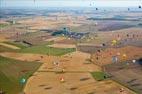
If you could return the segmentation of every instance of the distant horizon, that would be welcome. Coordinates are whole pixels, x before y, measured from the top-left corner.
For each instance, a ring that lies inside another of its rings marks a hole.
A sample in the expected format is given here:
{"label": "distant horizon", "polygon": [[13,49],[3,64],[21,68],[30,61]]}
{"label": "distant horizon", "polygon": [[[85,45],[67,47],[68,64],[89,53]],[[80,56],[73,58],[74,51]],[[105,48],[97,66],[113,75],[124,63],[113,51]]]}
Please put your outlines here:
{"label": "distant horizon", "polygon": [[[41,8],[41,9],[54,8],[60,8],[58,9],[64,8],[70,8],[68,9],[77,8],[79,9],[80,7],[80,9],[85,8],[91,9],[100,8],[102,9],[103,8],[109,9],[112,8],[116,8],[125,9],[123,8],[128,9],[128,8],[133,9],[139,9],[138,6],[128,7],[101,7],[103,6],[97,7],[85,7],[71,6],[67,6],[57,7],[59,6],[55,7],[17,7],[11,6],[13,7],[0,7],[0,9],[37,9]],[[142,8],[140,9],[141,11],[142,9]],[[66,10],[67,9],[65,9],[65,10]]]}
{"label": "distant horizon", "polygon": [[0,0],[0,4],[1,8],[25,8],[23,7],[32,8],[43,8],[41,7],[45,8],[44,7],[48,8],[57,7],[62,7],[60,8],[65,7],[93,7],[91,8],[96,7],[122,7],[122,8],[125,7],[123,8],[128,7],[135,7],[142,6],[142,0]]}
{"label": "distant horizon", "polygon": [[129,11],[142,11],[142,9],[139,9],[136,5],[136,7],[71,7],[65,6],[67,7],[1,7],[0,10],[10,9],[14,10],[15,9],[16,10],[17,9],[21,10],[19,9],[24,10],[22,9],[27,10],[85,10],[83,9],[88,10],[96,10],[96,8],[100,9],[97,11],[105,11],[103,10],[112,11],[128,11],[128,8],[131,9]]}

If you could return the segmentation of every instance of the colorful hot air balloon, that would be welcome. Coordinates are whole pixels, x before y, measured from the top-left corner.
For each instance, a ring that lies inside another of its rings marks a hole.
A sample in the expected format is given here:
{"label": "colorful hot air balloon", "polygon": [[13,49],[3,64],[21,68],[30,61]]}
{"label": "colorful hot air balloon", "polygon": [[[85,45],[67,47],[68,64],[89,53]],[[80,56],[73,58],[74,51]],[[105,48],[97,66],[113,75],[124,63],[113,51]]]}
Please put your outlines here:
{"label": "colorful hot air balloon", "polygon": [[60,82],[63,82],[61,83],[65,82],[64,78],[62,76],[60,79]]}

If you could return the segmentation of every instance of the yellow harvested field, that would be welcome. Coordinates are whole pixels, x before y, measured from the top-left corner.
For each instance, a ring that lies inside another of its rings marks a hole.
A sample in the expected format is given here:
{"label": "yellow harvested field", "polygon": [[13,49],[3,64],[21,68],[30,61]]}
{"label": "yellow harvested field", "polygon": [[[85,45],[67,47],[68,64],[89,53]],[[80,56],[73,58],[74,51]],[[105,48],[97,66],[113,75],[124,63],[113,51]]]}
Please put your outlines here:
{"label": "yellow harvested field", "polygon": [[[103,94],[134,94],[132,91],[110,80],[100,81],[96,81],[92,76],[90,73],[90,72],[97,71],[101,71],[102,69],[98,66],[92,63],[88,64],[83,63],[87,61],[85,60],[91,57],[90,56],[89,54],[77,51],[78,52],[73,52],[73,53],[58,57],[56,56],[51,56],[36,54],[32,54],[12,53],[8,52],[2,53],[0,53],[0,55],[7,57],[18,59],[18,60],[35,61],[37,60],[43,62],[42,66],[29,78],[26,85],[24,89],[25,94],[86,94],[90,93]],[[58,65],[55,65],[54,62],[58,62]],[[119,91],[123,88],[123,93]],[[87,79],[85,80],[80,80],[82,79]],[[63,81],[60,80],[63,79]],[[41,57],[42,55],[42,59]],[[64,68],[64,72],[63,70]]]}
{"label": "yellow harvested field", "polygon": [[57,42],[65,39],[65,37],[54,37],[52,38],[44,40],[47,41],[52,41]]}
{"label": "yellow harvested field", "polygon": [[8,35],[4,34],[0,34],[0,42],[7,41],[8,39],[7,40]]}
{"label": "yellow harvested field", "polygon": [[[100,65],[104,65],[112,63],[112,58],[113,56],[117,56],[118,60],[118,62],[121,62],[129,60],[138,59],[141,57],[142,57],[142,48],[141,47],[127,46],[126,47],[118,48],[110,48],[106,49],[103,51],[96,53],[92,55],[92,61],[97,64]],[[97,58],[98,56],[98,60]]]}
{"label": "yellow harvested field", "polygon": [[0,43],[1,46],[3,46],[14,49],[20,49],[20,48],[13,45],[8,44],[4,43]]}

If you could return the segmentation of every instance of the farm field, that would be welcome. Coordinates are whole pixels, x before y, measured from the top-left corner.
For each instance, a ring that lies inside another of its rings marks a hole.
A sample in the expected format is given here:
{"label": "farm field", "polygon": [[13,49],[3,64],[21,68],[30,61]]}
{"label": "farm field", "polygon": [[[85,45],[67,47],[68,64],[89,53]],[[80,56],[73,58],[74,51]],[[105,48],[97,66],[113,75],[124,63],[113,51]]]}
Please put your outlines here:
{"label": "farm field", "polygon": [[112,79],[124,85],[133,90],[139,94],[141,94],[142,92],[141,87],[142,89],[141,83],[142,85],[141,81],[142,83],[141,79],[142,81],[142,76],[138,74],[141,74],[141,61],[139,61],[135,62],[135,63],[131,61],[127,61],[126,63],[116,64],[114,64],[106,65],[105,68],[108,74],[109,73],[111,76],[112,74]]}
{"label": "farm field", "polygon": [[0,46],[0,52],[4,52],[9,51],[7,52],[13,51],[13,49],[5,47],[6,46]]}
{"label": "farm field", "polygon": [[28,47],[28,46],[21,43],[11,42],[2,42],[1,44],[0,42],[1,51],[4,51],[2,52],[7,51],[12,51],[24,53],[32,53],[39,54],[54,55],[63,55],[70,52],[74,52],[76,50],[75,47],[76,46],[69,46],[69,48],[66,48],[62,46],[63,47],[50,47],[50,43],[51,44],[53,43],[49,42],[45,44],[40,44],[42,45]]}
{"label": "farm field", "polygon": [[[0,56],[0,86],[1,90],[2,90],[6,93],[11,94],[20,93],[24,87],[25,84],[20,83],[20,80],[22,80],[22,78],[26,79],[26,80],[38,69],[41,64],[42,63],[36,62],[25,62],[17,60],[4,57]],[[14,89],[11,89],[12,88]]]}
{"label": "farm field", "polygon": [[[112,60],[114,56],[116,56],[118,60],[116,61],[119,62],[124,62],[129,60],[138,59],[142,57],[142,50],[141,52],[142,48],[141,47],[127,46],[126,47],[116,48],[109,48],[101,51],[95,54],[92,54],[92,59],[94,62],[95,63],[101,66],[113,63],[113,60]],[[135,50],[135,52],[131,52],[134,50]]]}
{"label": "farm field", "polygon": [[31,53],[40,54],[53,55],[63,55],[70,52],[74,52],[75,50],[75,48],[58,48],[48,47],[48,45],[44,45],[40,46],[36,46],[28,48],[23,49],[18,52],[25,53]]}
{"label": "farm field", "polygon": [[[142,64],[140,63],[142,56],[142,29],[141,25],[142,19],[142,13],[141,6],[135,7],[118,7],[114,8],[108,7],[95,7],[96,1],[80,1],[80,5],[89,4],[89,7],[62,7],[64,3],[60,4],[61,1],[64,2],[65,0],[58,0],[60,7],[46,7],[49,3],[55,1],[35,0],[30,5],[31,1],[26,0],[20,1],[24,5],[20,6],[21,3],[18,3],[19,6],[15,7],[5,7],[9,2],[2,0],[2,4],[4,4],[0,12],[0,94],[142,94]],[[11,5],[13,5],[18,0],[11,1]],[[41,6],[43,2],[45,2],[43,7]],[[81,4],[81,2],[89,2],[87,3]],[[67,1],[70,2],[77,2],[79,1]],[[105,2],[103,1],[97,1],[100,2]],[[22,7],[23,6],[29,6],[27,7]],[[68,3],[71,5],[73,3]]]}

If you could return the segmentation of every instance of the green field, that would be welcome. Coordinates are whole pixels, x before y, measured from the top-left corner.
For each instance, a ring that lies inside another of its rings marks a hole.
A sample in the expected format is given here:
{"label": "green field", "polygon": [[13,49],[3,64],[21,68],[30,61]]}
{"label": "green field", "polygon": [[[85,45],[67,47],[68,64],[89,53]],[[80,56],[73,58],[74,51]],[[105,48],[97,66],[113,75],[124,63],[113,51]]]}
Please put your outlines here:
{"label": "green field", "polygon": [[[1,45],[0,46],[0,52],[15,52],[19,50],[14,49]],[[23,43],[10,42],[2,42],[10,45],[13,45],[22,49],[26,48],[28,47],[22,44]]]}
{"label": "green field", "polygon": [[57,56],[58,54],[58,56],[63,55],[68,53],[73,52],[77,49],[73,48],[55,48],[47,46],[54,43],[50,42],[48,43],[35,46],[27,47],[28,46],[21,44],[23,43],[9,42],[4,42],[4,43],[16,46],[20,48],[22,48],[17,50],[16,50],[2,46],[0,46],[0,52],[12,52],[10,51],[21,53],[27,53],[40,54],[53,55]]}
{"label": "green field", "polygon": [[91,74],[94,78],[95,80],[100,81],[104,80],[109,77],[108,76],[106,73],[102,72],[91,72]]}
{"label": "green field", "polygon": [[16,60],[3,57],[0,56],[0,90],[4,90],[3,91],[7,93],[5,94],[17,94],[22,91],[24,85],[20,84],[20,79],[23,78],[27,79],[38,69],[41,64],[42,63],[36,62],[28,62]]}
{"label": "green field", "polygon": [[[17,94],[23,90],[24,85],[20,84],[20,79],[24,78],[27,79],[38,69],[41,64],[42,63],[37,62],[33,62],[21,61],[8,58],[7,58],[0,56],[0,90],[2,90],[8,94]],[[9,52],[32,53],[40,54],[55,55],[63,55],[67,53],[69,53],[75,51],[75,48],[62,48],[64,49],[58,48],[54,48],[50,47],[46,44],[35,46],[27,47],[21,44],[13,42],[4,42],[8,44],[14,45],[21,48],[21,49],[16,50],[9,48],[8,48],[4,46],[0,46],[0,52]]]}
{"label": "green field", "polygon": [[0,28],[4,28],[5,27],[9,25],[7,24],[0,24]]}
{"label": "green field", "polygon": [[22,49],[27,48],[27,46],[19,42],[14,42],[11,41],[7,42],[3,42],[7,44],[13,45]]}
{"label": "green field", "polygon": [[73,52],[77,49],[73,48],[56,48],[50,47],[46,45],[39,45],[41,46],[36,46],[30,47],[23,49],[19,50],[19,52],[26,53],[31,53],[40,54],[53,55],[57,55],[55,56],[59,55],[63,55],[68,53]]}

